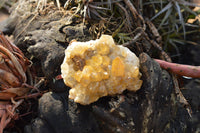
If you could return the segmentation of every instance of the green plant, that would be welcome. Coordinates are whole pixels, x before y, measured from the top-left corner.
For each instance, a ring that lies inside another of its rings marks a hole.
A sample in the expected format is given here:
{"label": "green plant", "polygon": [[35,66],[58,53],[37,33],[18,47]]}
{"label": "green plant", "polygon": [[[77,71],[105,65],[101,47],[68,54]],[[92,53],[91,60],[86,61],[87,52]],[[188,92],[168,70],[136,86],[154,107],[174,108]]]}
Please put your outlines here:
{"label": "green plant", "polygon": [[199,12],[197,10],[196,12],[191,9],[194,7],[200,7],[200,5],[196,3],[192,3],[185,0],[160,0],[156,1],[152,0],[145,1],[147,2],[142,3],[144,7],[148,7],[148,9],[152,9],[153,14],[145,14],[145,12],[144,11],[144,15],[150,17],[152,22],[155,24],[161,35],[163,39],[164,45],[167,51],[168,46],[170,45],[176,49],[177,53],[178,53],[177,43],[178,44],[195,43],[188,40],[187,41],[187,36],[193,33],[198,32],[199,32],[199,26],[200,28],[199,22],[196,24],[192,24],[187,22],[189,18],[193,18],[197,16],[198,16]]}

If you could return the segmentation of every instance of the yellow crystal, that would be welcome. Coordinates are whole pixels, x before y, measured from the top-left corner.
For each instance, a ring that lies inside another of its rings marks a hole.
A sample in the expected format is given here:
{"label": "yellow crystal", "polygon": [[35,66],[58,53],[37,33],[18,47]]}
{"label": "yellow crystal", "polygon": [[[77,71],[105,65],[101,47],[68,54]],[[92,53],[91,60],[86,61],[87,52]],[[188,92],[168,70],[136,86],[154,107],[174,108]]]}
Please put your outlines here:
{"label": "yellow crystal", "polygon": [[123,78],[124,74],[124,64],[121,58],[120,57],[116,57],[112,62],[112,69],[111,70],[112,76],[117,76],[115,77],[119,76],[122,76]]}
{"label": "yellow crystal", "polygon": [[141,74],[139,71],[139,60],[134,53],[132,53],[129,49],[122,46],[115,45],[114,41],[112,37],[107,35],[102,35],[100,39],[94,40],[87,42],[72,42],[68,47],[65,52],[65,58],[61,66],[62,77],[63,77],[65,84],[71,87],[69,94],[69,98],[80,104],[87,105],[98,100],[101,97],[109,95],[113,95],[122,93],[126,89],[132,91],[136,91],[140,88],[142,84],[142,80],[140,80]]}
{"label": "yellow crystal", "polygon": [[109,46],[104,42],[102,42],[98,45],[96,46],[98,47],[96,47],[99,54],[104,55],[105,55],[109,54],[110,50]]}
{"label": "yellow crystal", "polygon": [[107,56],[102,56],[102,65],[107,66],[110,64],[110,58]]}
{"label": "yellow crystal", "polygon": [[102,79],[108,79],[109,77],[109,73],[105,71],[102,73]]}
{"label": "yellow crystal", "polygon": [[75,72],[74,77],[76,81],[80,82],[80,81],[82,77],[82,73],[79,69],[79,71]]}
{"label": "yellow crystal", "polygon": [[102,80],[102,76],[100,72],[95,72],[91,73],[91,81],[93,82],[97,82]]}
{"label": "yellow crystal", "polygon": [[92,57],[92,58],[86,61],[87,66],[88,65],[97,66],[101,65],[103,60],[102,61],[102,56],[98,54],[93,56]]}

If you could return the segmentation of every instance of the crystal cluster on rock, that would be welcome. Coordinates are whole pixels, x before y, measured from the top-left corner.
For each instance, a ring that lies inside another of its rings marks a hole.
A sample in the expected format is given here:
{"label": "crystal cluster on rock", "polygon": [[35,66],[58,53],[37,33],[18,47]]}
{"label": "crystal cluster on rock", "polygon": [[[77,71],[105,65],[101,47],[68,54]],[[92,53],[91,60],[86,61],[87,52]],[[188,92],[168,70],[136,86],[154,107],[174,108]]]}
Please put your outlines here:
{"label": "crystal cluster on rock", "polygon": [[140,80],[141,74],[139,71],[139,60],[134,53],[133,53],[127,48],[119,45],[115,45],[114,41],[112,37],[108,35],[102,35],[99,39],[86,42],[80,42],[74,41],[69,45],[65,51],[65,58],[61,66],[61,71],[65,84],[71,88],[69,92],[69,98],[74,100],[74,101],[83,105],[87,105],[98,100],[101,97],[109,95],[113,95],[122,93],[126,89],[132,91],[136,91],[140,88],[142,84],[142,80]]}

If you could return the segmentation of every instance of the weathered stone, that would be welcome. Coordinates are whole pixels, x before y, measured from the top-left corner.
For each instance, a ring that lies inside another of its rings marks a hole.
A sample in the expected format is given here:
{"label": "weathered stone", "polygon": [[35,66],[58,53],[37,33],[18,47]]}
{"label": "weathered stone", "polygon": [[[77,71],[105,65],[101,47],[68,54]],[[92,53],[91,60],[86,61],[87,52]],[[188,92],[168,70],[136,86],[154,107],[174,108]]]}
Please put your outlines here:
{"label": "weathered stone", "polygon": [[87,133],[100,133],[100,129],[99,129],[97,124],[91,111],[91,107],[89,106],[81,106],[76,104],[71,101],[68,101],[68,97],[66,93],[54,93],[51,92],[44,94],[42,98],[39,101],[39,114],[38,118],[33,121],[30,130],[30,126],[26,127],[26,132],[29,133],[42,133],[46,132],[51,133],[65,133],[70,132],[74,133],[78,132]]}

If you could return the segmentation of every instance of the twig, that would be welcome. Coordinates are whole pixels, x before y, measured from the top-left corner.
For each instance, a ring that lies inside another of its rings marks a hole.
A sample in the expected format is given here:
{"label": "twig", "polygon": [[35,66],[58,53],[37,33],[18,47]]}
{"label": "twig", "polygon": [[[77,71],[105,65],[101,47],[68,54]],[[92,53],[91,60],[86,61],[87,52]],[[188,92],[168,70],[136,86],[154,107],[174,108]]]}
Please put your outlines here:
{"label": "twig", "polygon": [[162,68],[170,71],[178,75],[190,77],[195,78],[200,78],[200,66],[198,66],[184,65],[180,64],[172,63],[157,59],[154,60],[159,63]]}
{"label": "twig", "polygon": [[120,9],[125,13],[126,19],[127,24],[128,22],[128,27],[129,31],[131,31],[131,27],[132,27],[129,14],[128,13],[126,9],[119,3],[115,3],[119,8],[120,6]]}
{"label": "twig", "polygon": [[161,54],[164,58],[166,60],[169,62],[171,62],[171,58],[169,57],[165,51],[163,51],[162,47],[160,46],[162,45],[160,45],[156,42],[150,39],[147,33],[143,32],[145,33],[143,34],[147,40],[148,41],[156,48],[161,52]]}
{"label": "twig", "polygon": [[138,32],[133,39],[128,42],[124,43],[123,46],[126,47],[135,43],[140,39],[141,39],[142,35],[144,32],[142,28],[141,27],[137,27],[139,28],[136,28],[134,32],[137,31],[138,31]]}
{"label": "twig", "polygon": [[137,27],[138,30],[140,27],[141,31],[138,33],[137,34],[131,41],[124,44],[123,45],[123,46],[127,46],[136,42],[142,35],[145,31],[146,29],[146,25],[143,17],[139,14],[134,6],[131,2],[130,0],[124,0],[125,4],[127,5],[131,12],[135,20],[139,20],[138,19],[138,18],[142,21],[143,25],[140,24],[139,21],[137,21],[138,25],[138,29]]}
{"label": "twig", "polygon": [[26,95],[24,96],[16,97],[15,100],[21,99],[25,99],[23,98],[28,99],[39,97],[43,95],[43,93],[35,93],[33,94]]}
{"label": "twig", "polygon": [[147,19],[146,18],[146,23],[153,35],[158,43],[160,43],[162,40],[162,38],[159,33],[158,30],[152,22]]}
{"label": "twig", "polygon": [[[133,5],[130,0],[124,0],[124,1],[129,8],[133,15],[135,20],[137,20],[138,17],[142,22],[143,24],[143,30],[145,31],[146,30],[146,26],[145,22],[143,18],[137,11]],[[142,26],[139,24],[138,22],[138,26]]]}

